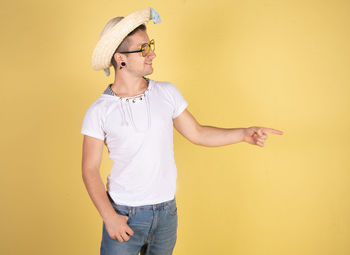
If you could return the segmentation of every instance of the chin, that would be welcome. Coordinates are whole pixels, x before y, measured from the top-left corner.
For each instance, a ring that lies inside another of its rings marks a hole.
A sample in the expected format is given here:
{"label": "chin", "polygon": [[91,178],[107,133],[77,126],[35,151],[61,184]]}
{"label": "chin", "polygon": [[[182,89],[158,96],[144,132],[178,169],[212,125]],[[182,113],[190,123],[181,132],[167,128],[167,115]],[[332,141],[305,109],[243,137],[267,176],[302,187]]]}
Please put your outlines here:
{"label": "chin", "polygon": [[150,71],[145,72],[146,74],[144,75],[148,75],[153,73],[153,69]]}

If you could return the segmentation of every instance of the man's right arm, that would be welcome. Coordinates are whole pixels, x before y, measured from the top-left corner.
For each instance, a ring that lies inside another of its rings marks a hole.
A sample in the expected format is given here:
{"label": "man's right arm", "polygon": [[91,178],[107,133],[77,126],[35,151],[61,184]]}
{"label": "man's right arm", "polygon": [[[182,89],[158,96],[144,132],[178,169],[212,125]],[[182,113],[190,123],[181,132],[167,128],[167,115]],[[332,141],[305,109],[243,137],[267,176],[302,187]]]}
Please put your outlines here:
{"label": "man's right arm", "polygon": [[113,218],[116,213],[110,201],[107,196],[104,185],[99,172],[100,166],[102,159],[104,141],[90,136],[84,135],[82,157],[82,177],[87,190],[90,197],[102,218],[105,222],[109,219]]}
{"label": "man's right arm", "polygon": [[112,239],[117,239],[119,242],[128,241],[131,235],[134,235],[134,231],[127,225],[128,216],[121,215],[116,212],[107,196],[99,171],[102,158],[104,141],[84,134],[82,162],[82,177],[90,197],[101,216],[106,226],[107,232]]}

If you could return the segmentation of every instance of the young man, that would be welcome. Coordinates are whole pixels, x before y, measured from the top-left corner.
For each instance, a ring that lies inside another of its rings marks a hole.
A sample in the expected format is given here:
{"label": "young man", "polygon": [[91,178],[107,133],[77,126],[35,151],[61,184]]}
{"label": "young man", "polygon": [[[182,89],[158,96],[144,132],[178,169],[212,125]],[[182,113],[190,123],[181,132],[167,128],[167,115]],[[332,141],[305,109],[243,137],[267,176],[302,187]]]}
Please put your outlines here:
{"label": "young man", "polygon": [[[281,131],[259,127],[225,129],[200,125],[186,108],[188,104],[175,85],[169,82],[152,80],[144,77],[153,73],[152,61],[156,56],[154,49],[155,42],[149,38],[144,23],[152,18],[155,24],[160,22],[159,14],[153,8],[145,8],[131,14],[124,18],[118,17],[109,21],[103,31],[93,54],[93,69],[102,70],[109,76],[109,66],[113,65],[115,72],[115,81],[107,86],[104,92],[88,109],[85,115],[81,132],[84,136],[82,165],[83,179],[90,197],[98,210],[103,220],[102,238],[100,250],[101,254],[129,255],[146,254],[163,255],[172,253],[177,239],[177,209],[175,196],[177,171],[174,159],[173,144],[173,127],[194,144],[206,146],[220,146],[243,141],[263,147],[268,132],[282,135]],[[105,189],[99,171],[104,144],[106,144],[113,166],[107,180],[107,193]]]}

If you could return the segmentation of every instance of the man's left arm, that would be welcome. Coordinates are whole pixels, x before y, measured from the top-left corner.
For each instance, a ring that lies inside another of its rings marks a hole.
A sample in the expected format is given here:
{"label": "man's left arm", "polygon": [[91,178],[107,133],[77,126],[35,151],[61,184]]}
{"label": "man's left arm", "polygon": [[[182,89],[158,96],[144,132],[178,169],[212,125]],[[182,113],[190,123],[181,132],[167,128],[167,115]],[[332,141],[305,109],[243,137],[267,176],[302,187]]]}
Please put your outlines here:
{"label": "man's left arm", "polygon": [[227,145],[236,143],[244,141],[245,142],[262,147],[264,146],[264,143],[267,138],[267,133],[272,133],[282,135],[284,132],[275,129],[260,127],[255,126],[247,128],[222,128],[210,126],[204,126],[200,125],[197,121],[186,108],[179,116],[173,119],[173,123],[176,130],[186,138],[193,143],[199,145],[211,147]]}

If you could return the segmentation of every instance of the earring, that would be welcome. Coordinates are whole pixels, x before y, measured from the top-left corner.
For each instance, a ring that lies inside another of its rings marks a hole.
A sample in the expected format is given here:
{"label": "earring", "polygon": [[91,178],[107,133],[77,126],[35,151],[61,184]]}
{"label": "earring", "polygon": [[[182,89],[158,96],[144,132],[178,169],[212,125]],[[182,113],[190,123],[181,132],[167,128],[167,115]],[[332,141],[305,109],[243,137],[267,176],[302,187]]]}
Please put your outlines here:
{"label": "earring", "polygon": [[121,66],[120,68],[121,70],[123,66],[124,68],[126,64],[125,62],[121,62]]}

